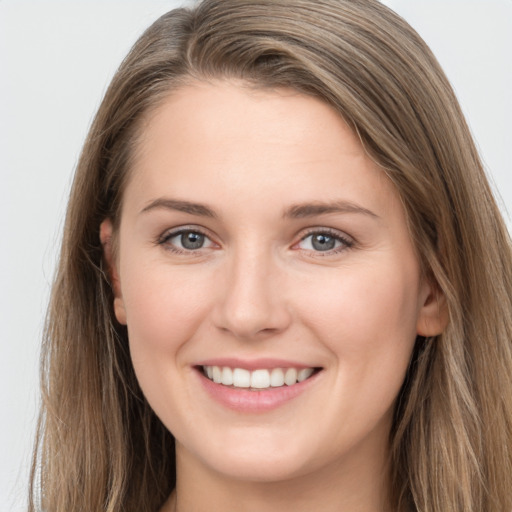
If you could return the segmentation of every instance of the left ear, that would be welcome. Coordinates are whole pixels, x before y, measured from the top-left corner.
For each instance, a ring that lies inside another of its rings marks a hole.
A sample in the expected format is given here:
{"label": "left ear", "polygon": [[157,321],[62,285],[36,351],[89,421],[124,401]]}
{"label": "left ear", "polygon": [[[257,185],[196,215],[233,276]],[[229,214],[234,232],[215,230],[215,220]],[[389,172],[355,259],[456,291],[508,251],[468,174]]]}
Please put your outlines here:
{"label": "left ear", "polygon": [[444,295],[437,285],[425,279],[422,285],[420,293],[420,308],[417,321],[417,334],[424,337],[432,337],[441,334],[447,326],[449,319],[446,299]]}
{"label": "left ear", "polygon": [[125,325],[127,324],[125,307],[122,294],[118,268],[114,257],[112,243],[113,228],[111,220],[107,218],[100,224],[100,239],[103,249],[103,254],[106,261],[110,280],[114,294],[114,313],[119,323]]}

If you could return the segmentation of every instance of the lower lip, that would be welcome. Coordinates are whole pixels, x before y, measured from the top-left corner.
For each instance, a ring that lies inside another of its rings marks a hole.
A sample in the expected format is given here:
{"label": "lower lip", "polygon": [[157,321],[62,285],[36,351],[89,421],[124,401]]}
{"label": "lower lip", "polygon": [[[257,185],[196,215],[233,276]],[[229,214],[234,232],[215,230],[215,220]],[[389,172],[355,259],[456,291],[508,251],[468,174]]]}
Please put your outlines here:
{"label": "lower lip", "polygon": [[215,383],[206,377],[200,369],[197,372],[200,378],[200,382],[209,395],[216,401],[227,408],[242,412],[254,413],[270,411],[276,409],[297,397],[305,391],[314,383],[321,372],[317,372],[307,379],[291,386],[284,386],[259,390],[251,390],[244,388],[238,388],[230,387]]}

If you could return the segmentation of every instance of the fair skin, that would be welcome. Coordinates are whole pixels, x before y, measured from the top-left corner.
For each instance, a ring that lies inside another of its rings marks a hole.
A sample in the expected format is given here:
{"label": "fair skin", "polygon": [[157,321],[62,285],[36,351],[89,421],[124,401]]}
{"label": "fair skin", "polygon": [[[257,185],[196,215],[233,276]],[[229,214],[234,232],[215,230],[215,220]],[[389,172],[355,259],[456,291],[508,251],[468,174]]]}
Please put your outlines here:
{"label": "fair skin", "polygon": [[[115,311],[118,321],[127,325],[133,364],[142,389],[154,411],[176,438],[178,484],[162,511],[328,511],[374,512],[388,510],[388,441],[394,403],[402,383],[417,334],[434,336],[441,328],[434,290],[422,276],[398,195],[381,169],[368,158],[357,138],[338,115],[322,101],[288,90],[264,91],[231,82],[193,83],[174,92],[144,121],[133,167],[124,197],[115,260],[111,252],[112,225],[107,219],[100,228],[115,292]],[[205,366],[232,367],[269,376],[275,368],[304,370],[307,377],[302,383],[255,389],[254,380],[247,389],[209,380]]]}

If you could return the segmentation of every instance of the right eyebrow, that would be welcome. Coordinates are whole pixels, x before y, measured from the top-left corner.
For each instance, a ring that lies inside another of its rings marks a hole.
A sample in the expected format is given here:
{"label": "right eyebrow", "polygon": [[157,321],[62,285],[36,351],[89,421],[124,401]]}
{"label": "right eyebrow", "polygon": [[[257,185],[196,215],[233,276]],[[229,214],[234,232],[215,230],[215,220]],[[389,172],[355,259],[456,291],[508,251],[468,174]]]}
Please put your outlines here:
{"label": "right eyebrow", "polygon": [[141,210],[140,214],[157,209],[165,209],[183,212],[188,214],[213,218],[217,217],[216,213],[209,207],[203,204],[180,200],[162,197],[163,198],[158,198],[152,201]]}
{"label": "right eyebrow", "polygon": [[304,218],[333,213],[355,213],[367,215],[367,216],[378,219],[380,217],[373,212],[355,203],[349,202],[350,201],[338,200],[340,201],[328,202],[316,202],[293,205],[284,212],[284,217],[297,218]]}

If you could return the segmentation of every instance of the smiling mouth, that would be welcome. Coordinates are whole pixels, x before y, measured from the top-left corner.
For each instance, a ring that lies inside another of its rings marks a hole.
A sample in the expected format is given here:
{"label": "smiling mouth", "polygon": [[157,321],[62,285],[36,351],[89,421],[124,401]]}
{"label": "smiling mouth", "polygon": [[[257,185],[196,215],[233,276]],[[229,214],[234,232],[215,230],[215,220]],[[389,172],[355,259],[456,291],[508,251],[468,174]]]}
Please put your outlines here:
{"label": "smiling mouth", "polygon": [[242,368],[236,368],[217,366],[203,366],[199,367],[204,376],[214,383],[233,388],[237,388],[256,391],[274,388],[280,388],[286,386],[290,387],[306,380],[321,370],[321,368],[295,368],[291,367],[287,368],[257,369],[252,371]]}

